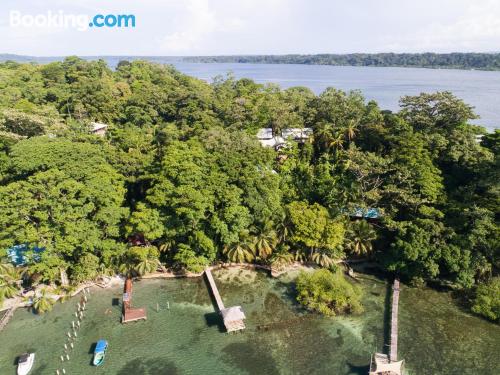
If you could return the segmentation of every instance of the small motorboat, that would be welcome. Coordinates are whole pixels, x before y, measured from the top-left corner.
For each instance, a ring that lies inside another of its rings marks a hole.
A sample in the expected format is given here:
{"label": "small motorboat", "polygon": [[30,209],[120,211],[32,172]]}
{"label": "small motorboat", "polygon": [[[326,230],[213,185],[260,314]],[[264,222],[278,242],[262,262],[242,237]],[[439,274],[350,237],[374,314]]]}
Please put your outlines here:
{"label": "small motorboat", "polygon": [[33,366],[35,358],[35,353],[25,353],[20,356],[18,360],[17,374],[20,375],[26,375],[29,373]]}
{"label": "small motorboat", "polygon": [[103,364],[105,356],[108,346],[108,342],[105,340],[99,340],[96,345],[96,347],[94,351],[93,365],[95,366],[99,366]]}

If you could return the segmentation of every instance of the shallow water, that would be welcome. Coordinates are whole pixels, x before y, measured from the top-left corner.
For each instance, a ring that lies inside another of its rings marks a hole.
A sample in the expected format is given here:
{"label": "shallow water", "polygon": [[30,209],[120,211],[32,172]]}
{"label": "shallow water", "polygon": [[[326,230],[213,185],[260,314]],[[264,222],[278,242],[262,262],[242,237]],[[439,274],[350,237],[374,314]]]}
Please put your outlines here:
{"label": "shallow water", "polygon": [[[224,333],[203,279],[153,280],[134,283],[133,306],[148,308],[148,320],[124,325],[119,324],[121,312],[118,302],[121,296],[121,288],[94,289],[87,305],[87,311],[68,361],[61,362],[60,357],[67,342],[66,332],[70,329],[79,296],[63,304],[57,304],[52,312],[37,317],[26,310],[18,310],[10,323],[0,335],[0,375],[15,374],[15,357],[24,351],[35,351],[37,356],[34,374],[55,374],[56,369],[65,368],[67,374],[108,374],[112,375],[149,374],[327,374],[344,375],[366,374],[371,351],[383,349],[385,303],[387,286],[385,282],[370,276],[364,276],[360,285],[364,291],[365,313],[359,316],[327,318],[307,313],[294,303],[291,276],[275,280],[260,272],[234,271],[213,273],[226,306],[242,305],[247,317],[247,329],[242,333],[228,335]],[[462,372],[466,374],[499,374],[494,365],[488,369],[485,364],[494,361],[494,353],[500,342],[497,326],[460,312],[446,295],[426,290],[418,291],[404,289],[402,293],[401,326],[406,325],[402,333],[400,351],[417,374],[456,374],[456,364],[463,352],[474,348],[474,355],[468,357],[481,372]],[[100,338],[108,339],[110,346],[104,365],[98,369],[90,365],[93,345]],[[468,345],[456,341],[468,338],[468,334],[459,332],[465,321],[471,334],[486,335],[483,339],[474,340]],[[434,303],[443,304],[437,313],[439,319],[432,319]],[[440,356],[447,356],[443,364],[436,363]],[[413,308],[413,303],[418,303],[418,309]]]}

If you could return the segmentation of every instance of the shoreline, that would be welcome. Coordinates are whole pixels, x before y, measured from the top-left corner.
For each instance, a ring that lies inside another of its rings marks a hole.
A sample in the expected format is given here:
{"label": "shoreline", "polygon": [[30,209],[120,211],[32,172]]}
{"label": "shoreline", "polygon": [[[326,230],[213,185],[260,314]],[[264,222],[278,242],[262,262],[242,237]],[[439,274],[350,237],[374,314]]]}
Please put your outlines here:
{"label": "shoreline", "polygon": [[[271,266],[247,263],[220,263],[207,267],[210,271],[222,270],[240,269],[247,270],[260,270],[265,271],[273,278],[283,275],[291,271],[302,270],[311,270],[319,267],[314,264],[306,262],[294,262],[288,266],[284,267],[279,270],[273,269]],[[101,277],[101,281],[88,281],[78,285],[75,290],[67,294],[59,294],[49,293],[49,296],[56,302],[65,297],[73,297],[77,295],[87,288],[98,287],[105,289],[123,284],[125,279],[122,275]],[[189,272],[175,272],[170,268],[165,272],[154,272],[136,278],[139,280],[162,279],[191,278],[203,277],[205,270],[199,273]],[[0,309],[0,313],[13,309],[31,307],[31,302],[24,299],[34,296],[38,289],[46,288],[51,286],[46,285],[29,292],[23,296],[17,296],[13,298],[5,299]]]}

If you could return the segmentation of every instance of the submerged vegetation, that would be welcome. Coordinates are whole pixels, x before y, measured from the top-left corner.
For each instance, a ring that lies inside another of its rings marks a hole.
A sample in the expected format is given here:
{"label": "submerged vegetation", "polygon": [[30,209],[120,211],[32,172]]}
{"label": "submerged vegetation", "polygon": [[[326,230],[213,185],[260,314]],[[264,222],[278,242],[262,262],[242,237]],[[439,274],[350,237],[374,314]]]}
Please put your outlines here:
{"label": "submerged vegetation", "polygon": [[[265,263],[279,269],[295,260],[314,262],[326,268],[348,258],[368,258],[388,272],[415,283],[433,281],[461,289],[474,290],[499,272],[498,194],[499,168],[499,131],[488,135],[483,128],[467,123],[476,117],[471,107],[447,91],[402,98],[399,114],[380,109],[375,102],[366,103],[360,92],[343,92],[330,87],[318,96],[302,86],[284,90],[272,85],[260,85],[248,79],[217,77],[211,85],[182,74],[171,67],[139,61],[122,61],[113,72],[102,60],[89,62],[72,56],[61,62],[39,65],[8,62],[0,64],[0,257],[8,263],[7,250],[16,245],[26,245],[26,278],[34,282],[59,283],[64,273],[74,283],[117,272],[138,276],[168,265],[179,271],[198,271],[219,260]],[[302,143],[290,142],[278,151],[261,146],[255,136],[259,128],[270,128],[277,135],[285,128],[312,128],[313,135]],[[91,121],[109,124],[105,136],[91,134]],[[2,296],[10,296],[10,282],[3,275],[0,282]],[[378,216],[367,220],[361,213],[376,208]]]}

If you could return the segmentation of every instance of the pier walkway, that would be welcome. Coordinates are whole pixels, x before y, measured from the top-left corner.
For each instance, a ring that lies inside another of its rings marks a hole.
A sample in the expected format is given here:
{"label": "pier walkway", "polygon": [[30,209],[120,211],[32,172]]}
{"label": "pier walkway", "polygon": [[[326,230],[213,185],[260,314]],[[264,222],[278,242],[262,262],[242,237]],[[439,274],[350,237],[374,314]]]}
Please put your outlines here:
{"label": "pier walkway", "polygon": [[404,362],[403,360],[397,361],[398,345],[398,311],[399,301],[400,283],[398,279],[395,279],[393,285],[392,290],[391,317],[390,334],[389,355],[381,353],[375,353],[372,357],[370,365],[369,375],[403,375]]}
{"label": "pier walkway", "polygon": [[139,320],[146,320],[147,318],[146,310],[143,308],[133,308],[131,303],[132,299],[132,280],[128,277],[125,282],[124,288],[123,299],[123,304],[122,323],[126,323]]}
{"label": "pier walkway", "polygon": [[398,312],[399,300],[400,284],[398,279],[395,279],[393,286],[392,302],[391,323],[390,346],[389,354],[390,360],[392,362],[397,361],[398,345]]}
{"label": "pier walkway", "polygon": [[16,307],[11,307],[0,320],[0,331],[2,331],[13,316],[16,309]]}
{"label": "pier walkway", "polygon": [[215,281],[209,268],[205,269],[205,274],[209,283],[212,294],[214,296],[217,306],[218,310],[221,311],[225,309],[223,302],[217,287],[215,283]]}
{"label": "pier walkway", "polygon": [[208,281],[211,292],[216,302],[218,311],[222,316],[225,328],[226,328],[227,332],[232,332],[241,330],[245,329],[244,319],[246,319],[241,306],[237,306],[226,308],[225,307],[212,274],[211,269],[207,267],[205,270],[205,274]]}

